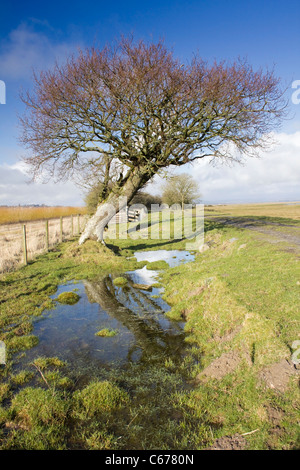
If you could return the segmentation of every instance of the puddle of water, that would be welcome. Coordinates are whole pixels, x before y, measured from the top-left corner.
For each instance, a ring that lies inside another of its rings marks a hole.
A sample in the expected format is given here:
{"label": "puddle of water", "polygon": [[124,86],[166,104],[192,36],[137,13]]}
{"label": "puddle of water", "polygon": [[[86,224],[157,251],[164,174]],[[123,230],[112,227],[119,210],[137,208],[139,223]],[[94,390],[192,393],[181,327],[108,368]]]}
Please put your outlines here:
{"label": "puddle of water", "polygon": [[[167,262],[171,268],[187,262],[194,261],[195,257],[189,251],[173,250],[157,250],[155,251],[135,252],[134,255],[138,262],[143,261],[153,262],[162,260]],[[138,284],[150,285],[155,283],[159,273],[158,271],[150,270],[145,266],[141,269],[139,269],[129,273],[134,282]]]}
{"label": "puddle of water", "polygon": [[134,255],[138,261],[147,261],[151,262],[163,260],[168,263],[170,267],[174,267],[182,263],[189,262],[194,260],[194,255],[188,251],[180,250],[158,250],[154,251],[135,252]]}
{"label": "puddle of water", "polygon": [[[37,356],[57,356],[61,359],[67,361],[76,371],[98,370],[119,366],[124,366],[130,362],[139,363],[151,361],[163,361],[168,357],[172,357],[173,362],[181,358],[185,348],[183,327],[183,323],[170,321],[164,314],[171,308],[160,296],[162,289],[154,288],[148,291],[135,287],[134,283],[152,285],[158,273],[145,268],[126,273],[128,281],[127,286],[122,288],[114,285],[112,275],[98,281],[85,281],[60,285],[53,299],[63,292],[75,289],[81,299],[74,305],[65,305],[57,303],[57,309],[46,312],[35,322],[33,334],[39,337],[39,344],[26,353],[25,363],[32,362]],[[189,252],[161,250],[135,253],[137,260],[157,261],[163,259],[168,262],[171,267],[195,259]],[[114,337],[99,337],[95,334],[104,327],[118,331]]]}
{"label": "puddle of water", "polygon": [[143,267],[143,268],[132,271],[127,272],[127,273],[130,277],[134,283],[139,284],[147,285],[149,286],[156,283],[157,277],[159,273],[156,271],[152,270],[148,270],[146,266]]}

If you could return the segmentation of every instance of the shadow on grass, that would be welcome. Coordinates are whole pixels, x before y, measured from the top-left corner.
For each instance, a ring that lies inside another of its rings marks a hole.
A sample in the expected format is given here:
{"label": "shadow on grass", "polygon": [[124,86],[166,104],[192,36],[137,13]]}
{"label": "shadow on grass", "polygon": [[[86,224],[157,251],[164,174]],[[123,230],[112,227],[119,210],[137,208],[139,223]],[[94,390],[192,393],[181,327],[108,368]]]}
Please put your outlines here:
{"label": "shadow on grass", "polygon": [[[121,251],[125,249],[129,251],[134,251],[147,250],[154,249],[152,250],[161,249],[172,249],[173,246],[176,249],[185,249],[184,246],[178,246],[179,244],[190,243],[194,241],[195,239],[184,238],[180,239],[160,240],[155,240],[150,238],[143,240],[133,240],[129,238],[124,240],[116,240],[115,244],[111,243],[106,243],[107,248],[111,250],[117,255],[121,255]],[[206,220],[204,224],[204,229],[205,233],[216,229],[225,231],[229,229],[228,224],[222,222],[216,221]]]}
{"label": "shadow on grass", "polygon": [[187,239],[180,239],[164,240],[158,241],[155,243],[151,243],[151,239],[148,239],[144,242],[134,243],[134,240],[132,240],[128,239],[128,245],[120,246],[109,243],[106,244],[107,248],[111,249],[115,254],[120,255],[120,251],[124,249],[131,250],[139,251],[140,250],[149,250],[149,248],[153,248],[154,249],[163,247],[170,246],[186,241],[191,241]]}

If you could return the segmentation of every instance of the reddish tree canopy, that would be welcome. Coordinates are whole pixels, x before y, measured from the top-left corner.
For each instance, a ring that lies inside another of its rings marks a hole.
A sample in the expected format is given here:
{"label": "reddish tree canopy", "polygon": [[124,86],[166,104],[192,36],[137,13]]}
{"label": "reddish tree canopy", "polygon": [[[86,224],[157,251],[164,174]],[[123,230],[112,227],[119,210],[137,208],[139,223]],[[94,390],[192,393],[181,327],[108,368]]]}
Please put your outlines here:
{"label": "reddish tree canopy", "polygon": [[272,72],[254,71],[246,61],[237,61],[229,65],[224,62],[209,64],[196,56],[189,65],[180,63],[162,42],[146,44],[143,40],[135,44],[132,39],[122,38],[116,46],[107,46],[101,50],[93,48],[82,51],[62,66],[56,65],[53,70],[44,72],[34,78],[34,91],[22,97],[27,106],[28,114],[21,119],[23,132],[21,141],[32,153],[26,160],[36,175],[43,169],[59,177],[69,176],[90,162],[108,168],[107,175],[113,161],[121,162],[127,170],[114,184],[108,199],[123,195],[132,198],[138,189],[162,168],[172,165],[178,166],[206,156],[232,158],[224,149],[223,143],[231,143],[238,149],[240,156],[262,147],[262,137],[271,131],[280,123],[285,107],[279,81]]}

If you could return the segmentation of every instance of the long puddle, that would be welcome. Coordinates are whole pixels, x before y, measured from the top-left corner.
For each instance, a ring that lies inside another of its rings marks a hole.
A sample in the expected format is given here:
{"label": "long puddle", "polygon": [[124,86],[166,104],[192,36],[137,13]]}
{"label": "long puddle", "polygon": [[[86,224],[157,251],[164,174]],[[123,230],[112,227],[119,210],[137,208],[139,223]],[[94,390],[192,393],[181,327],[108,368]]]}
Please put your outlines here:
{"label": "long puddle", "polygon": [[[156,282],[158,272],[150,270],[145,267],[122,275],[129,281],[125,287],[118,287],[113,284],[113,277],[109,276],[97,281],[85,281],[60,285],[53,299],[63,292],[75,291],[80,297],[79,301],[74,305],[65,305],[58,303],[56,309],[44,312],[43,316],[35,321],[33,334],[39,338],[39,344],[27,352],[25,362],[29,363],[39,356],[57,357],[68,362],[72,369],[84,372],[121,366],[134,362],[139,363],[157,361],[162,361],[169,357],[175,362],[182,357],[185,348],[183,323],[171,321],[164,315],[170,308],[168,304],[161,299],[162,289],[154,287],[147,287]],[[171,250],[136,252],[134,255],[138,261],[151,261],[164,260],[172,267],[194,260],[194,255],[187,251]],[[116,335],[112,337],[100,337],[95,334],[105,328],[116,331]]]}

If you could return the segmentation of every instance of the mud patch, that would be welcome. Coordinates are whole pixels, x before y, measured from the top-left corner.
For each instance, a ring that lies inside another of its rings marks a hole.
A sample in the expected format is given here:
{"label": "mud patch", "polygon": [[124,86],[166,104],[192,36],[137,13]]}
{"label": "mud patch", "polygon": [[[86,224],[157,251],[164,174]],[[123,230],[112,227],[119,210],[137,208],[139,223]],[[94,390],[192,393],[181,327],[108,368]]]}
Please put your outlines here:
{"label": "mud patch", "polygon": [[201,286],[191,291],[188,295],[188,297],[193,297],[201,295],[204,290],[205,290],[205,286]]}
{"label": "mud patch", "polygon": [[298,373],[293,364],[291,364],[288,360],[284,359],[280,362],[275,364],[267,368],[266,368],[261,372],[260,377],[264,384],[269,388],[275,389],[281,392],[285,392],[288,387],[289,383],[291,377],[297,375]]}
{"label": "mud patch", "polygon": [[280,439],[284,432],[284,430],[281,426],[281,423],[284,417],[284,413],[282,410],[275,408],[274,407],[270,405],[266,405],[265,407],[269,421],[272,426],[272,429],[270,430],[269,437],[266,444],[270,450],[277,448],[278,444],[278,440]]}
{"label": "mud patch", "polygon": [[222,344],[223,343],[232,341],[235,337],[241,330],[242,329],[242,325],[240,325],[234,329],[226,334],[222,336],[216,336],[212,339],[215,341]]}
{"label": "mud patch", "polygon": [[267,413],[268,418],[271,424],[276,427],[277,426],[279,426],[284,416],[284,415],[283,411],[273,407],[269,405],[268,404],[265,408]]}
{"label": "mud patch", "polygon": [[242,436],[238,434],[236,434],[232,436],[225,436],[216,440],[212,447],[211,447],[206,450],[243,450],[247,447],[247,443],[246,439]]}
{"label": "mud patch", "polygon": [[241,360],[240,356],[234,352],[227,353],[223,353],[220,357],[216,359],[199,374],[196,379],[198,382],[205,381],[206,378],[214,378],[220,380],[225,376],[230,373],[235,371],[239,364]]}

